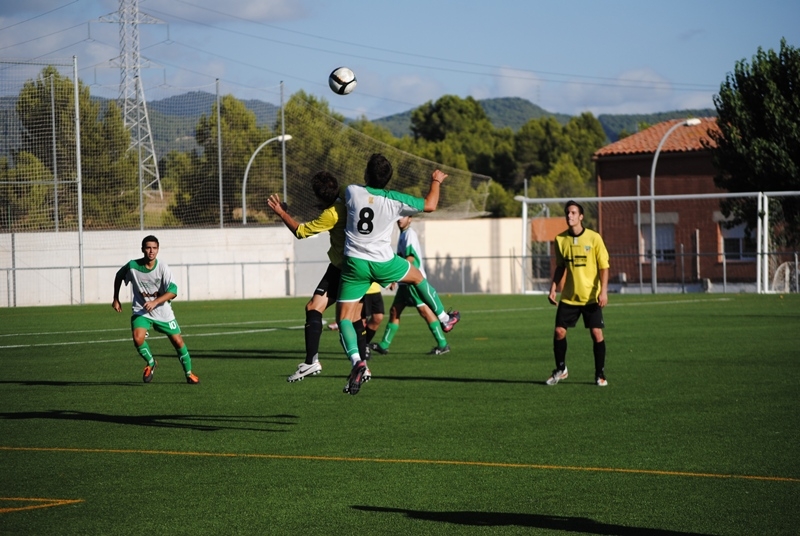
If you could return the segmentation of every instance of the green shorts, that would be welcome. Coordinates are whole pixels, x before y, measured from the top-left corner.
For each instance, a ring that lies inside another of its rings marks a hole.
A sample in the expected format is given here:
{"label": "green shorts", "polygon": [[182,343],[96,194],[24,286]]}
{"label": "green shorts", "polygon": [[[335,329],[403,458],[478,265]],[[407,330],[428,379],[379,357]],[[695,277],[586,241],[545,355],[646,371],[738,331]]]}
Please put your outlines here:
{"label": "green shorts", "polygon": [[366,293],[373,281],[384,287],[401,280],[406,276],[411,266],[407,260],[395,255],[391,260],[383,262],[368,261],[350,257],[346,257],[343,265],[339,296],[339,302],[352,302],[359,301]]}
{"label": "green shorts", "polygon": [[175,319],[168,322],[157,321],[140,315],[134,315],[131,319],[131,329],[142,328],[147,330],[154,329],[159,332],[168,335],[176,335],[181,333],[180,327]]}

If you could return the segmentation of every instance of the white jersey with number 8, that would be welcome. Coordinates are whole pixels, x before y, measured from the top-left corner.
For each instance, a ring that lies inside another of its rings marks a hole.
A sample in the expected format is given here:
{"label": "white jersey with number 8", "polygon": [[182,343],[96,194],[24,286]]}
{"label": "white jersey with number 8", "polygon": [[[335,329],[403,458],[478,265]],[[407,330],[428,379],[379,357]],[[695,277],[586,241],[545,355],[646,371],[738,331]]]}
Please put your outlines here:
{"label": "white jersey with number 8", "polygon": [[347,209],[346,239],[344,252],[345,256],[376,262],[385,262],[396,256],[390,241],[398,217],[416,214],[424,210],[424,199],[392,190],[377,189],[360,185],[349,185],[345,192],[345,202]]}

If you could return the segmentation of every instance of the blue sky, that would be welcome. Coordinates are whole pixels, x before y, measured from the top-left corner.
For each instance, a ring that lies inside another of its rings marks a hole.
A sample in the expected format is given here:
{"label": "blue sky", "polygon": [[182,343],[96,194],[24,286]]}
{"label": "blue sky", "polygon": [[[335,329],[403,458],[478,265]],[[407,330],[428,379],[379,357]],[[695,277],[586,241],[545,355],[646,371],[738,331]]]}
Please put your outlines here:
{"label": "blue sky", "polygon": [[[139,0],[139,11],[163,23],[139,25],[141,54],[151,67],[141,70],[147,96],[200,88],[213,92],[218,77],[228,93],[244,98],[257,98],[259,89],[284,83],[287,96],[300,90],[328,100],[332,108],[346,116],[373,119],[406,111],[447,94],[474,98],[522,97],[554,113],[649,113],[691,108],[713,108],[712,97],[738,60],[750,61],[759,47],[778,50],[782,36],[791,46],[800,47],[800,3],[795,0],[560,0],[402,0]],[[99,20],[118,11],[118,0],[3,0],[0,4],[0,59],[67,59],[77,55],[81,80],[99,87],[115,88],[121,76],[112,60],[119,55],[119,27]],[[327,88],[327,74],[340,64],[353,68],[358,78],[358,89],[348,96],[337,96]]]}

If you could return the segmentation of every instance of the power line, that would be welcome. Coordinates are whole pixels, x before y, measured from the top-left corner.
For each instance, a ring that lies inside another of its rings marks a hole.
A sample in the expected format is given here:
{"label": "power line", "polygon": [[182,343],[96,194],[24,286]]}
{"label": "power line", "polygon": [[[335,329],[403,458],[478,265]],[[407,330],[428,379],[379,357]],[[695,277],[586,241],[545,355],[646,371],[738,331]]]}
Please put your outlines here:
{"label": "power line", "polygon": [[73,0],[73,1],[63,5],[40,14],[35,16],[4,27],[0,28],[0,31],[20,25],[26,23],[44,16],[64,8],[70,5],[78,2],[78,0]]}
{"label": "power line", "polygon": [[[519,72],[525,72],[537,75],[555,76],[567,78],[577,78],[610,82],[627,87],[626,83],[659,85],[666,87],[684,86],[696,90],[717,89],[714,85],[676,82],[671,83],[655,81],[647,81],[551,72],[512,67],[505,67],[493,65],[399,51],[332,38],[318,36],[310,33],[287,29],[275,25],[254,21],[228,13],[197,5],[185,0],[173,0],[173,1],[226,17],[265,27],[316,39],[382,52],[430,60],[499,70],[508,69]],[[177,18],[216,29],[285,45],[311,49],[315,51],[330,52],[329,50],[303,46],[227,29],[172,15]],[[441,70],[447,70],[442,68],[368,57],[352,55],[357,58],[402,65]],[[494,76],[504,78],[531,80],[543,80],[538,78],[519,77],[486,73],[476,73],[472,71],[452,70],[453,72]],[[561,82],[554,80],[544,80],[548,81]]]}

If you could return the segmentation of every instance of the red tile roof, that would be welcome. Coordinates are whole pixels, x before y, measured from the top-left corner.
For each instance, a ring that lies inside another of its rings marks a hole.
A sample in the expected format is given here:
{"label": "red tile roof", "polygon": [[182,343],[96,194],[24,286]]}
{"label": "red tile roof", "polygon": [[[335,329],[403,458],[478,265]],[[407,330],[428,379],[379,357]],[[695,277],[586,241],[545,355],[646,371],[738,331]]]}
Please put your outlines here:
{"label": "red tile roof", "polygon": [[[603,147],[594,153],[593,157],[596,159],[600,157],[641,154],[654,154],[665,133],[674,125],[685,120],[675,119],[656,124],[644,130]],[[672,132],[663,145],[661,152],[687,152],[704,150],[700,139],[708,140],[713,147],[713,141],[707,133],[711,130],[718,131],[715,117],[708,118],[700,118],[701,122],[699,125],[679,128]]]}

